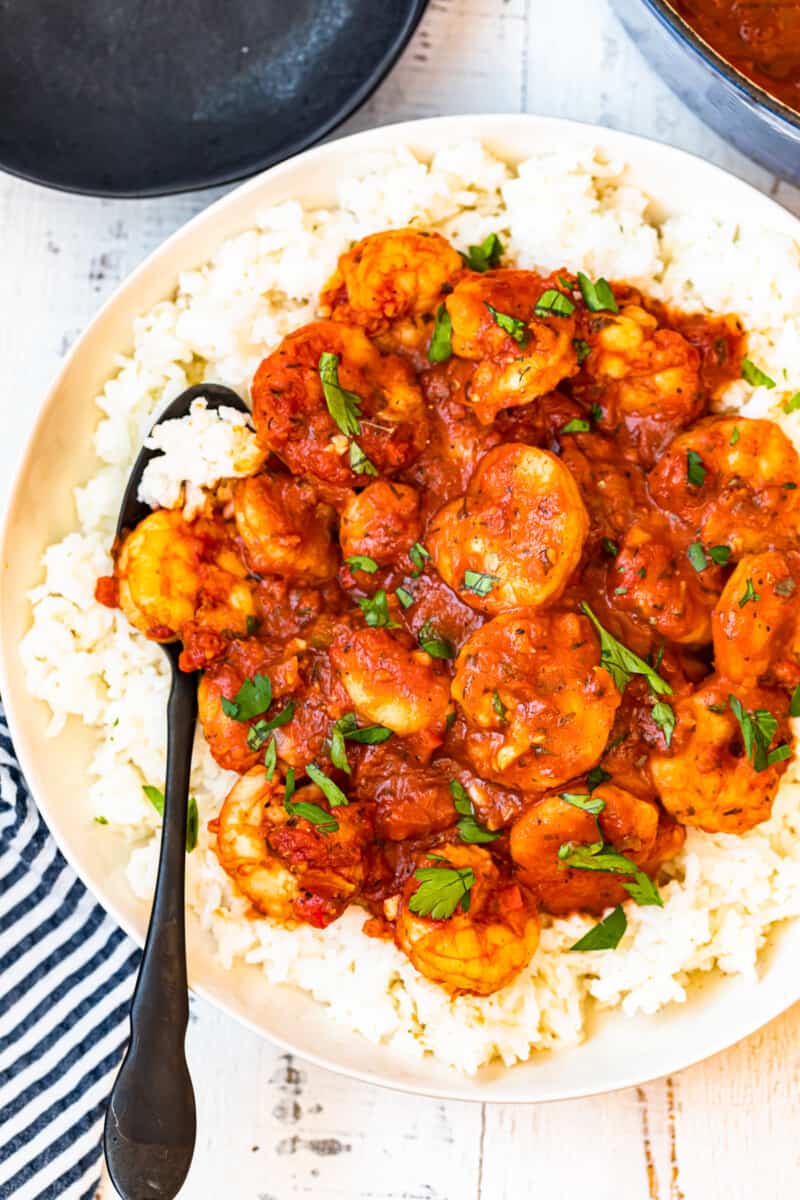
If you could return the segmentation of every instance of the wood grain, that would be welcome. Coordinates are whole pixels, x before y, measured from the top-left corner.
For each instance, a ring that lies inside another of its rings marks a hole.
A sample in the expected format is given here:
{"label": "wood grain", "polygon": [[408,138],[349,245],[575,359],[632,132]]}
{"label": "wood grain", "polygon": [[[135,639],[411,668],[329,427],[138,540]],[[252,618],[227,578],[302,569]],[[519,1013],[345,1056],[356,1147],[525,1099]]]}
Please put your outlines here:
{"label": "wood grain", "polygon": [[[534,1107],[466,1105],[409,1097],[351,1082],[288,1057],[200,1001],[193,1001],[188,1050],[199,1101],[200,1135],[195,1162],[182,1195],[187,1200],[455,1200],[571,1200],[591,1194],[594,1200],[771,1200],[800,1194],[800,1005],[734,1049],[668,1080],[604,1097]],[[623,128],[682,146],[737,173],[800,214],[800,191],[779,183],[722,142],[679,103],[645,64],[602,0],[432,0],[427,15],[394,73],[341,133],[406,118],[464,111],[538,111]],[[3,421],[0,485],[2,497],[44,389],[60,357],[115,286],[166,236],[220,193],[210,192],[139,202],[99,200],[63,195],[0,175],[0,374]],[[619,1055],[635,1056],[636,1047],[622,1043]]]}

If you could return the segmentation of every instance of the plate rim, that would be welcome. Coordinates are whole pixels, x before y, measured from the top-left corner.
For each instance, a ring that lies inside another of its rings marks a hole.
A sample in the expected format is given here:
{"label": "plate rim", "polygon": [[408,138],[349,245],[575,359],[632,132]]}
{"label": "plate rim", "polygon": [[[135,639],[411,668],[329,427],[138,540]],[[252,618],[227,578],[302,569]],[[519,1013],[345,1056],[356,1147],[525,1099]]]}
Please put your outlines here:
{"label": "plate rim", "polygon": [[79,195],[105,199],[147,199],[205,191],[216,187],[240,184],[316,146],[333,133],[365,104],[389,75],[410,42],[428,8],[429,0],[402,0],[408,10],[405,23],[383,55],[374,65],[362,83],[324,120],[316,124],[307,134],[288,143],[278,152],[254,159],[248,167],[227,172],[221,170],[193,182],[130,188],[86,186],[54,180],[45,173],[27,171],[11,165],[0,154],[0,170],[20,180],[68,195]]}
{"label": "plate rim", "polygon": [[[89,321],[61,363],[44,395],[15,471],[0,527],[0,572],[5,578],[13,516],[21,491],[20,485],[58,391],[95,327],[129,290],[181,241],[223,209],[260,190],[266,180],[273,181],[294,170],[300,159],[322,167],[346,148],[387,149],[394,144],[414,145],[417,130],[441,134],[440,143],[463,136],[491,142],[493,122],[509,123],[529,129],[531,151],[535,146],[537,132],[553,134],[563,129],[573,144],[598,142],[631,158],[637,148],[643,153],[657,151],[678,164],[683,162],[722,181],[734,180],[743,194],[750,194],[757,206],[772,213],[773,222],[800,240],[800,219],[755,187],[698,156],[650,138],[568,119],[525,114],[467,114],[412,120],[366,130],[309,149],[262,172],[230,191],[185,223],[160,244],[126,277]],[[434,1098],[489,1103],[540,1103],[605,1094],[644,1083],[696,1064],[743,1040],[800,1000],[800,976],[792,987],[787,979],[765,1005],[754,1007],[750,1019],[737,1023],[734,1033],[725,1024],[700,1052],[676,1053],[668,1067],[647,1073],[618,1069],[593,1087],[549,1087],[544,1095],[522,1096],[502,1083],[520,1067],[502,1068],[502,1081],[492,1081],[490,1094],[480,1095],[481,1082],[463,1074],[464,1089],[418,1080],[390,1079],[383,1073],[360,1069],[297,1045],[289,1039],[266,1030],[209,985],[190,979],[191,990],[254,1032],[288,1052],[338,1074],[392,1090]],[[141,948],[145,938],[91,875],[91,860],[73,853],[53,831],[48,803],[34,782],[37,777],[33,748],[18,717],[7,662],[16,650],[0,637],[0,689],[16,754],[34,801],[59,849],[93,897]]]}

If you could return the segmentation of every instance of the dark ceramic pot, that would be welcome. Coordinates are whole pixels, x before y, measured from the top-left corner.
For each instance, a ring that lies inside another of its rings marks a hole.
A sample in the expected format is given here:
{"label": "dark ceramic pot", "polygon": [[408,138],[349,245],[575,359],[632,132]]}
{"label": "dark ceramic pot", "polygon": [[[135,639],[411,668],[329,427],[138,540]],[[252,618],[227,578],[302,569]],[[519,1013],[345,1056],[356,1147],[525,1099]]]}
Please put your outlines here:
{"label": "dark ceramic pot", "polygon": [[704,121],[723,137],[754,160],[785,180],[800,185],[800,113],[788,107],[751,82],[710,48],[672,8],[665,0],[612,0],[612,6],[642,53],[679,97]]}

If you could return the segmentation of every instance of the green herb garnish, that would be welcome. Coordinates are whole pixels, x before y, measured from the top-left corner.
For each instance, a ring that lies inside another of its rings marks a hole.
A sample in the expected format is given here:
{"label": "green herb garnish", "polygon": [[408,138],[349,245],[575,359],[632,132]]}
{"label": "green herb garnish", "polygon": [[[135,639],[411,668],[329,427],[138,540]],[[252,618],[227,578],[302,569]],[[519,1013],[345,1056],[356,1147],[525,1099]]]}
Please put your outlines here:
{"label": "green herb garnish", "polygon": [[604,918],[568,949],[571,951],[582,952],[616,949],[620,942],[627,928],[627,918],[622,906],[618,905]]}
{"label": "green herb garnish", "polygon": [[574,313],[576,305],[570,298],[562,292],[554,288],[548,288],[541,296],[535,305],[534,312],[536,316],[546,318],[552,315],[567,317]]}
{"label": "green herb garnish", "polygon": [[591,425],[588,420],[579,418],[573,418],[561,427],[560,432],[566,434],[572,433],[587,432],[591,430]]}
{"label": "green herb garnish", "polygon": [[242,722],[246,722],[264,713],[270,706],[272,699],[272,687],[268,675],[256,674],[253,679],[246,679],[241,685],[232,701],[223,696],[221,700],[222,709],[225,715],[232,719]]}
{"label": "green herb garnish", "polygon": [[501,721],[505,721],[507,713],[507,709],[502,700],[497,690],[494,689],[492,699],[492,706],[495,713]]}
{"label": "green herb garnish", "polygon": [[694,450],[687,451],[687,478],[688,482],[691,486],[698,487],[703,486],[707,472],[700,455]]}
{"label": "green herb garnish", "polygon": [[622,644],[602,626],[588,604],[581,602],[581,609],[593,624],[600,638],[601,648],[601,665],[608,671],[619,691],[623,691],[633,675],[641,675],[646,678],[652,690],[659,695],[672,695],[672,688],[654,669],[641,658]]}
{"label": "green herb garnish", "polygon": [[305,769],[308,776],[322,791],[332,808],[349,805],[349,800],[345,793],[314,763],[310,761]]}
{"label": "green herb garnish", "polygon": [[362,612],[367,625],[374,628],[399,628],[398,624],[391,620],[386,593],[384,589],[378,589],[372,597],[358,598],[356,601]]}
{"label": "green herb garnish", "polygon": [[425,560],[430,559],[430,552],[419,542],[414,542],[408,552],[408,556],[415,568],[413,574],[415,578],[424,570]]}
{"label": "green herb garnish", "polygon": [[339,363],[339,355],[324,351],[319,358],[318,370],[328,411],[334,422],[341,432],[350,437],[360,435],[361,399],[358,395],[343,388],[340,383],[338,375]]}
{"label": "green herb garnish", "polygon": [[496,324],[516,342],[521,347],[525,345],[530,335],[526,323],[522,320],[496,310],[491,304],[487,303],[486,306]]}
{"label": "green herb garnish", "polygon": [[252,750],[258,750],[263,745],[267,738],[274,730],[287,724],[294,718],[294,702],[290,700],[283,709],[267,721],[259,719],[249,730],[247,736],[248,747]]}
{"label": "green herb garnish", "polygon": [[652,716],[656,724],[661,730],[663,734],[667,748],[670,747],[676,722],[674,711],[669,703],[665,701],[658,701],[654,705],[651,711]]}
{"label": "green herb garnish", "polygon": [[334,816],[320,806],[309,802],[294,802],[290,799],[284,799],[284,807],[290,816],[302,818],[318,828],[321,833],[337,832],[340,826]]}
{"label": "green herb garnish", "polygon": [[504,248],[497,233],[490,233],[480,245],[470,245],[466,254],[462,254],[462,259],[469,268],[477,272],[483,273],[487,270],[496,268],[504,252]]}
{"label": "green herb garnish", "polygon": [[573,340],[572,345],[576,352],[578,365],[582,365],[591,353],[591,347],[589,343],[583,339],[577,338]]}
{"label": "green herb garnish", "polygon": [[741,364],[741,373],[743,378],[754,387],[764,387],[768,389],[773,389],[776,385],[775,381],[764,372],[748,358],[743,358]]}
{"label": "green herb garnish", "polygon": [[408,609],[414,602],[414,596],[409,590],[403,587],[398,587],[395,592],[395,595],[401,605],[404,609]]}
{"label": "green herb garnish", "polygon": [[500,580],[498,576],[466,569],[464,576],[462,588],[480,597],[486,597],[491,591],[494,584]]}
{"label": "green herb garnish", "polygon": [[264,759],[264,765],[266,769],[266,777],[268,781],[272,779],[276,768],[277,760],[277,747],[274,735],[270,741],[265,752]]}
{"label": "green herb garnish", "polygon": [[800,391],[798,391],[790,398],[783,403],[782,408],[784,413],[789,414],[799,409],[800,409]]}
{"label": "green herb garnish", "polygon": [[355,474],[359,475],[378,476],[377,469],[361,448],[355,441],[351,441],[349,448],[349,463],[350,467]]}
{"label": "green herb garnish", "polygon": [[616,557],[619,553],[619,549],[616,543],[611,539],[603,536],[601,544],[604,551],[611,557]]}
{"label": "green herb garnish", "polygon": [[758,602],[761,598],[760,594],[755,591],[752,579],[748,578],[744,592],[738,602],[738,607],[743,608],[748,602]]}
{"label": "green herb garnish", "polygon": [[701,572],[705,570],[708,565],[708,562],[704,548],[700,542],[694,542],[687,548],[687,556],[690,563],[696,572]]}
{"label": "green herb garnish", "polygon": [[438,363],[446,361],[452,356],[452,321],[446,306],[443,302],[437,309],[434,328],[427,353],[428,361],[432,363]]}
{"label": "green herb garnish", "polygon": [[770,752],[770,746],[778,726],[778,719],[766,709],[746,710],[736,695],[730,694],[727,700],[739,724],[745,751],[756,772],[760,772],[772,765],[789,757],[791,753],[791,747],[787,744],[782,744]]}
{"label": "green herb garnish", "polygon": [[344,559],[345,564],[348,566],[351,572],[360,571],[370,574],[376,573],[378,569],[378,564],[372,557],[365,555],[354,555]]}
{"label": "green herb garnish", "polygon": [[461,817],[456,826],[460,839],[467,844],[487,844],[495,841],[503,835],[500,831],[489,831],[479,823],[476,816],[473,803],[462,784],[456,780],[452,780],[449,785],[456,811]]}
{"label": "green herb garnish", "polygon": [[[191,853],[196,846],[199,824],[199,816],[196,798],[192,796],[188,800],[187,813],[186,840],[186,852]],[[165,800],[163,792],[159,789],[151,785],[143,785],[143,790],[147,798],[157,813],[163,818],[164,812]]]}
{"label": "green herb garnish", "polygon": [[419,630],[418,639],[421,648],[433,658],[442,659],[453,659],[455,655],[455,649],[450,641],[440,636],[433,627],[432,620],[428,619]]}
{"label": "green herb garnish", "polygon": [[611,287],[605,279],[601,277],[594,283],[582,272],[578,272],[578,282],[583,299],[588,309],[593,312],[609,311],[613,313],[618,313],[619,309]]}
{"label": "green herb garnish", "polygon": [[464,912],[470,911],[470,892],[476,880],[472,868],[456,868],[444,866],[432,866],[417,869],[414,873],[414,878],[419,881],[420,885],[407,902],[411,912],[438,920],[451,918],[459,904]]}
{"label": "green herb garnish", "polygon": [[598,815],[605,809],[605,803],[601,798],[579,793],[560,793],[560,798],[571,805],[594,816]]}

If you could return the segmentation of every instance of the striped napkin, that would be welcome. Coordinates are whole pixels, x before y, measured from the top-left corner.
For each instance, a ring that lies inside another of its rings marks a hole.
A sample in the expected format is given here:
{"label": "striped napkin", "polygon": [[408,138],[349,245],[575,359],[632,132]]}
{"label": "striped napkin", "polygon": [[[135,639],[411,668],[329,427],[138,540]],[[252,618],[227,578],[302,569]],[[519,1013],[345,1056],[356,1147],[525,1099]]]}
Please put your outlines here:
{"label": "striped napkin", "polygon": [[127,1013],[140,952],[97,904],[62,857],[36,809],[15,758],[3,711],[0,705],[0,1198],[7,1200],[92,1200],[100,1178],[102,1124],[105,1104],[128,1033]]}

